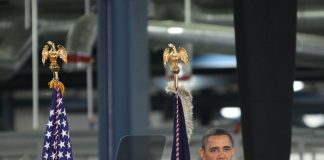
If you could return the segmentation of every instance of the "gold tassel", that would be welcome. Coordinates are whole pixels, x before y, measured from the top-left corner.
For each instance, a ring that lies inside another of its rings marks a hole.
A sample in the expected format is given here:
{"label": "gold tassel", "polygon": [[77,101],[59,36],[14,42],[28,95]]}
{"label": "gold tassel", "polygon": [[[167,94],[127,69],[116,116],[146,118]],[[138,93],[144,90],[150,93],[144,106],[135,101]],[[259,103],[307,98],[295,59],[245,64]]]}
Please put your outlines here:
{"label": "gold tassel", "polygon": [[59,87],[61,91],[62,95],[64,95],[65,89],[64,85],[62,85],[64,84],[59,81],[58,80],[58,84],[56,80],[51,80],[48,84],[50,89],[51,88],[57,89],[57,87]]}
{"label": "gold tassel", "polygon": [[[178,88],[178,92],[183,108],[184,115],[186,127],[188,142],[189,143],[191,139],[191,134],[192,136],[194,126],[193,121],[193,107],[192,100],[193,98],[190,91],[183,86],[179,84]],[[166,87],[165,89],[167,93],[172,93],[176,94],[176,90],[175,88],[174,81],[169,81],[171,82],[168,82]]]}

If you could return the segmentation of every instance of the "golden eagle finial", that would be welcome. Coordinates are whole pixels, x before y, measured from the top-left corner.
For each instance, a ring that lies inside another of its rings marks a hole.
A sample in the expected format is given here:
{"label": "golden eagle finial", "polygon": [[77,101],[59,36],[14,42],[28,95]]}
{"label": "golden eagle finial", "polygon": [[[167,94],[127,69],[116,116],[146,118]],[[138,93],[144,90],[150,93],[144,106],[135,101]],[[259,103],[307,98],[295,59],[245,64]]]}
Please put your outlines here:
{"label": "golden eagle finial", "polygon": [[[53,80],[49,82],[50,89],[51,88],[56,88],[56,85],[55,80],[58,81],[58,73],[60,68],[57,62],[57,58],[61,58],[65,64],[66,62],[67,64],[67,53],[66,49],[62,46],[61,45],[57,45],[58,50],[57,48],[56,50],[54,43],[52,41],[48,41],[47,44],[49,45],[45,45],[42,50],[42,62],[44,66],[47,59],[48,57],[50,60],[50,64],[49,68],[52,70],[53,74]],[[64,93],[64,88],[63,83],[62,85],[60,81],[59,83],[59,87],[61,88],[62,93]],[[50,47],[50,51],[49,49]]]}
{"label": "golden eagle finial", "polygon": [[[49,58],[51,63],[50,64],[49,68],[54,72],[58,72],[60,68],[58,64],[57,63],[57,58],[61,58],[64,62],[65,63],[67,63],[67,54],[66,50],[63,46],[59,45],[56,47],[58,47],[58,51],[55,47],[54,43],[52,41],[48,41],[47,44],[49,45],[45,45],[43,48],[42,53],[42,62],[44,66],[47,59],[48,58]],[[48,50],[50,46],[51,48],[52,49]]]}
{"label": "golden eagle finial", "polygon": [[[180,71],[178,64],[179,59],[183,61],[184,64],[188,64],[189,62],[188,54],[187,53],[186,49],[185,49],[181,47],[179,49],[179,53],[176,48],[172,43],[168,44],[169,48],[165,48],[163,55],[163,59],[164,67],[169,60],[171,64],[171,70],[174,76],[175,86],[177,89],[178,85],[178,74]],[[171,52],[170,50],[170,47],[171,48]]]}

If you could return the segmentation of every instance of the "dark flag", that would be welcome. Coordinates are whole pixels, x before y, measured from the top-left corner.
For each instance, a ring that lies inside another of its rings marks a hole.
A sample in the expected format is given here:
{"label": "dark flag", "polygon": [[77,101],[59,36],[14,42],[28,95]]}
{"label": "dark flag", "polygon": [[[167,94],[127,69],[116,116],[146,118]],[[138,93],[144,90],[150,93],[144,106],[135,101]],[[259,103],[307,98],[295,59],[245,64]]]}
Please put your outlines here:
{"label": "dark flag", "polygon": [[174,119],[173,138],[173,145],[172,149],[171,160],[190,160],[190,153],[188,141],[186,125],[183,108],[182,105],[181,100],[178,94],[173,94],[173,104],[172,104],[174,112]]}
{"label": "dark flag", "polygon": [[[70,141],[68,122],[64,105],[63,96],[60,87],[54,87],[52,90],[52,101],[49,119],[46,129],[45,134],[43,148],[42,156],[42,160],[73,160],[72,151],[72,147]],[[56,80],[57,86],[60,86],[60,82]]]}
{"label": "dark flag", "polygon": [[190,160],[189,142],[193,127],[192,114],[193,105],[192,104],[192,98],[191,94],[189,90],[185,89],[185,87],[178,84],[179,78],[180,68],[178,65],[178,61],[181,60],[185,64],[189,64],[189,58],[186,49],[179,47],[179,52],[174,45],[170,43],[167,46],[171,48],[165,48],[163,55],[163,63],[165,67],[169,60],[171,65],[170,68],[171,72],[173,75],[173,83],[171,80],[167,85],[166,90],[168,93],[172,93],[173,97],[173,103],[174,117],[173,144],[171,158],[173,160]]}

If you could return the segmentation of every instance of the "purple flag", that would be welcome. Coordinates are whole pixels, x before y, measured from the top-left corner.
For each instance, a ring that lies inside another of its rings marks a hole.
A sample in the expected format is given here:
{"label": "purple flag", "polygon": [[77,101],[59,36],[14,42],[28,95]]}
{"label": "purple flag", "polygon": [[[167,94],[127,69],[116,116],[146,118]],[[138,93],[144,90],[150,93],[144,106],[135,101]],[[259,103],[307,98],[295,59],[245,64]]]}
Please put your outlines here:
{"label": "purple flag", "polygon": [[173,94],[173,106],[172,104],[174,111],[174,120],[173,139],[173,145],[172,149],[171,160],[190,160],[190,153],[187,134],[186,127],[186,125],[184,115],[183,108],[180,97],[176,94]]}
{"label": "purple flag", "polygon": [[52,102],[49,119],[46,125],[47,125],[45,133],[43,148],[42,155],[42,160],[73,160],[72,151],[72,146],[70,142],[70,137],[67,117],[66,112],[64,105],[63,96],[59,86],[57,88],[52,90]]}

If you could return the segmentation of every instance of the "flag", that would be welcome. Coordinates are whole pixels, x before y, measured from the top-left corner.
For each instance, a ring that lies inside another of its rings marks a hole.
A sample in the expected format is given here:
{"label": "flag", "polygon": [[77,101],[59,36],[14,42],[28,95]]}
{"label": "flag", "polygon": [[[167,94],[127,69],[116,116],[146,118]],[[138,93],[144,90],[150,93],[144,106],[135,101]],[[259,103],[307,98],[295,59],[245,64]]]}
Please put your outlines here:
{"label": "flag", "polygon": [[190,154],[188,142],[188,139],[186,131],[186,126],[183,111],[181,103],[181,100],[177,94],[173,94],[173,101],[174,119],[173,136],[173,140],[172,153],[171,160],[190,160]]}
{"label": "flag", "polygon": [[46,125],[47,126],[45,132],[43,147],[42,156],[42,160],[73,160],[72,151],[72,146],[70,140],[70,136],[68,122],[66,112],[64,105],[63,97],[62,92],[62,87],[59,87],[60,85],[62,86],[62,84],[58,81],[54,82],[57,83],[57,87],[53,87],[52,92],[52,101],[49,119]]}
{"label": "flag", "polygon": [[181,85],[176,91],[173,86],[174,86],[173,83],[169,83],[165,90],[168,92],[172,92],[172,96],[173,118],[174,122],[173,131],[173,143],[171,156],[171,160],[190,160],[190,156],[189,143],[192,132],[193,127],[192,114],[192,109],[193,107],[191,101],[192,101],[192,97],[189,91],[184,88]]}

